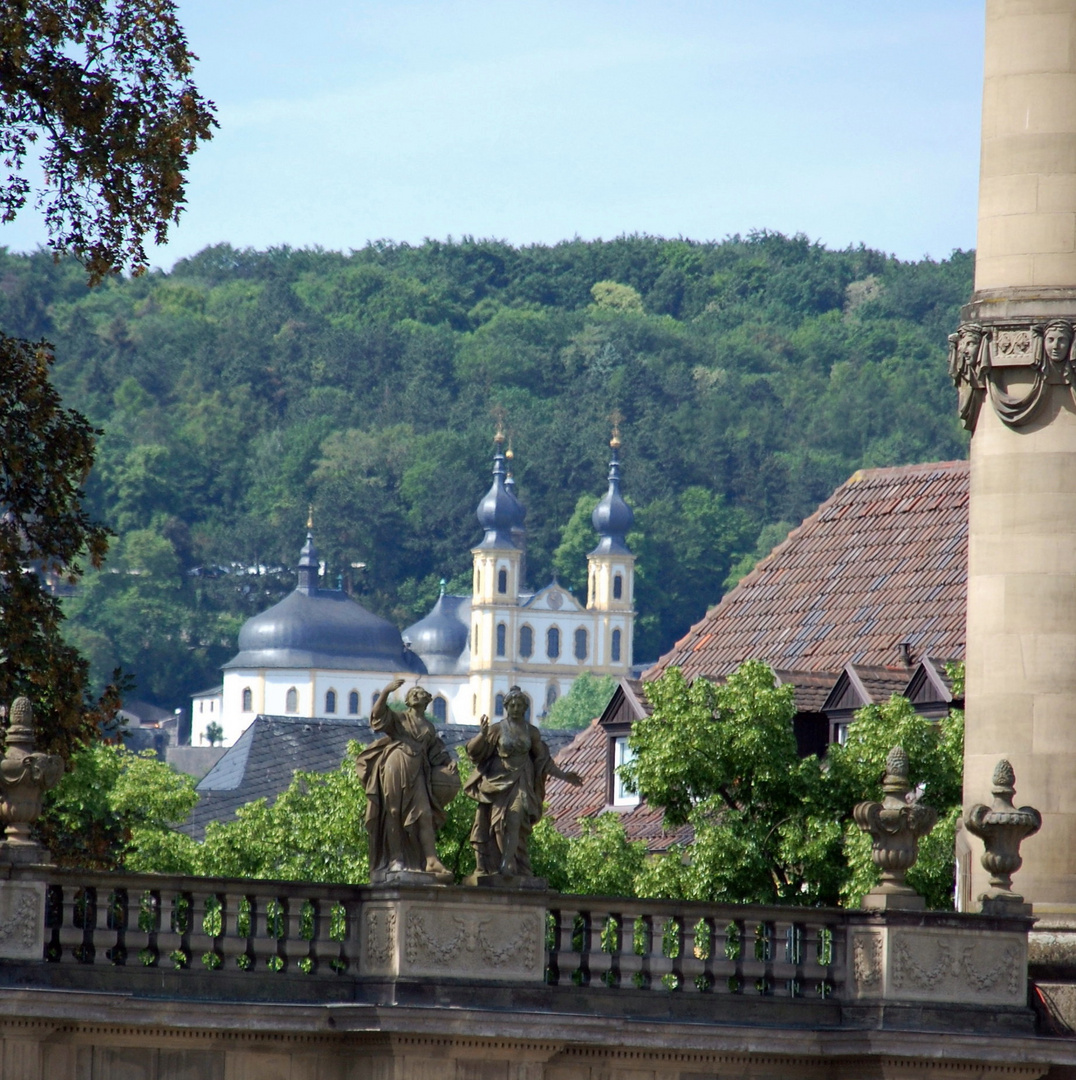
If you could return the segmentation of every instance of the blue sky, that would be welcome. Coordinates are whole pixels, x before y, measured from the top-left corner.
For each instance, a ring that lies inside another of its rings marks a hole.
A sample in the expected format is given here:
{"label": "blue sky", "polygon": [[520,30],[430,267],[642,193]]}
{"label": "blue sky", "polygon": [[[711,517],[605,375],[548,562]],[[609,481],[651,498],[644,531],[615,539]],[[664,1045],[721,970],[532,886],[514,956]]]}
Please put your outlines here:
{"label": "blue sky", "polygon": [[[164,267],[210,243],[227,241],[237,246],[313,245],[346,250],[376,239],[419,242],[425,237],[491,236],[523,243],[637,232],[710,239],[758,228],[804,233],[831,246],[864,243],[905,257],[940,256],[975,243],[983,11],[981,0],[800,0],[709,0],[586,0],[516,3],[511,0],[416,0],[286,3],[269,0],[189,0],[178,5],[193,48],[201,56],[197,81],[218,106],[221,129],[191,164],[187,213],[152,261]],[[0,243],[25,250],[44,240],[40,222],[29,214],[0,230]]]}

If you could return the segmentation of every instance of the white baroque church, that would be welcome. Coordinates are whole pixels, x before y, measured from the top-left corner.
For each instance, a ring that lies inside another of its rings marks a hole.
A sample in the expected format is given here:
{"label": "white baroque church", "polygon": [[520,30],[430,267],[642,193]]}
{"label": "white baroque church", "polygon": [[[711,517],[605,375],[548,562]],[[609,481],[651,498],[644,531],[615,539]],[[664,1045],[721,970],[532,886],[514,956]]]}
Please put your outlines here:
{"label": "white baroque church", "polygon": [[306,716],[312,718],[367,717],[378,692],[396,676],[419,682],[433,695],[432,714],[442,722],[477,724],[481,715],[500,717],[507,688],[518,684],[532,701],[532,715],[540,718],[583,672],[627,678],[632,668],[634,607],[634,557],[625,542],[634,514],[620,493],[619,438],[613,435],[607,491],[591,517],[599,542],[589,556],[586,607],[555,580],[536,592],[527,591],[525,577],[525,512],[506,467],[503,434],[497,433],[492,485],[477,507],[477,517],[484,535],[473,551],[473,590],[470,596],[441,595],[427,616],[401,632],[391,623],[375,615],[341,591],[320,587],[318,556],[311,531],[300,553],[297,588],[280,602],[248,620],[239,633],[237,655],[224,665],[223,686],[192,697],[192,731],[196,741],[211,720],[223,729],[223,746],[233,745],[257,714]]}

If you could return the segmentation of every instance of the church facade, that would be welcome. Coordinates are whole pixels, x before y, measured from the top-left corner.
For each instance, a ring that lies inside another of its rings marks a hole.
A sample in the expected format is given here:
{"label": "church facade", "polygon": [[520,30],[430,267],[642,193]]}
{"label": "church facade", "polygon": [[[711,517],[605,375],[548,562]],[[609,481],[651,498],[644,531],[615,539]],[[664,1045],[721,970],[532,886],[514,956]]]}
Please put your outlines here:
{"label": "church facade", "polygon": [[[634,611],[634,558],[625,540],[634,518],[620,491],[619,440],[614,434],[607,491],[592,515],[598,543],[588,556],[588,587],[585,605],[555,580],[532,592],[525,583],[526,511],[515,492],[501,432],[495,438],[492,485],[476,509],[483,536],[473,551],[473,588],[470,597],[443,593],[426,616],[402,632],[340,591],[320,587],[314,538],[310,531],[300,555],[297,588],[280,602],[246,622],[239,633],[239,653],[225,665],[218,717],[225,746],[232,745],[258,714],[312,717],[368,716],[378,693],[395,677],[419,680],[433,696],[432,715],[441,722],[477,725],[481,716],[500,717],[508,688],[517,684],[532,701],[531,716],[540,718],[583,672],[627,678],[632,670]],[[195,713],[193,728],[197,739],[202,717]]]}

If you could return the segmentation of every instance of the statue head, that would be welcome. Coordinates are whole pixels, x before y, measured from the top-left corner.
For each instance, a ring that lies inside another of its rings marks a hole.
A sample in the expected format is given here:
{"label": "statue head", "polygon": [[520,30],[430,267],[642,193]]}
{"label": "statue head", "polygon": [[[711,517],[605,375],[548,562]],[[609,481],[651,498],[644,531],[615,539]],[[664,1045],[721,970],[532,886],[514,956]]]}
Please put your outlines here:
{"label": "statue head", "polygon": [[1068,322],[1059,320],[1049,323],[1045,328],[1043,341],[1044,345],[1044,350],[1051,361],[1058,363],[1068,359],[1073,342],[1073,328]]}
{"label": "statue head", "polygon": [[969,369],[973,368],[977,358],[982,337],[982,329],[978,326],[970,324],[961,327],[959,331],[959,340],[958,351],[962,365]]}
{"label": "statue head", "polygon": [[423,713],[432,701],[432,695],[424,688],[420,686],[415,686],[408,691],[405,697],[405,702],[408,707],[418,712]]}
{"label": "statue head", "polygon": [[518,723],[524,720],[530,703],[527,697],[518,686],[512,686],[504,697],[503,706],[505,714],[507,718]]}

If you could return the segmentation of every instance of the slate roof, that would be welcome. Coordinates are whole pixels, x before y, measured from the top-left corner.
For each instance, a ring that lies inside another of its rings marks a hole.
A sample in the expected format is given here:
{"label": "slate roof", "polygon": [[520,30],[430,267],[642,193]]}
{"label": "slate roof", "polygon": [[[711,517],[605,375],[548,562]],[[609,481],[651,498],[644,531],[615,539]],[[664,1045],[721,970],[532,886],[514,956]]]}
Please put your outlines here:
{"label": "slate roof", "polygon": [[965,649],[968,462],[956,461],[858,471],[729,593],[643,676],[654,680],[668,667],[679,666],[687,677],[726,675],[746,659],[763,659],[776,669],[794,672],[839,672],[849,663],[880,668],[900,667],[898,643],[909,640],[913,656],[963,658]]}
{"label": "slate roof", "polygon": [[674,842],[688,843],[693,834],[689,825],[673,833],[666,832],[662,824],[662,811],[641,803],[632,807],[613,806],[608,804],[607,793],[608,733],[596,718],[556,755],[556,762],[562,769],[578,772],[584,779],[583,787],[575,787],[555,778],[549,778],[546,789],[548,811],[558,831],[567,836],[575,837],[581,834],[578,819],[594,817],[606,811],[620,815],[625,829],[632,840],[646,840],[650,852],[663,852]]}
{"label": "slate roof", "polygon": [[[263,797],[271,804],[290,784],[295,771],[330,772],[338,767],[345,756],[348,742],[354,739],[365,746],[377,737],[366,720],[355,718],[312,718],[259,714],[219,761],[196,785],[199,801],[181,830],[198,840],[203,840],[206,826],[211,821],[229,821],[241,805]],[[437,725],[438,732],[449,749],[462,745],[478,734],[476,725]],[[570,740],[571,735],[550,730],[542,735],[554,754]]]}

